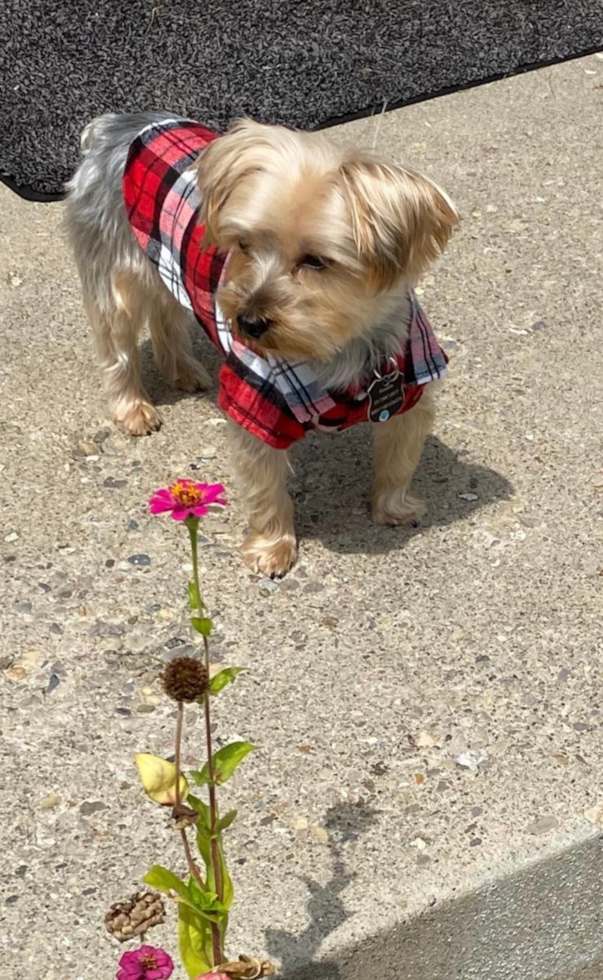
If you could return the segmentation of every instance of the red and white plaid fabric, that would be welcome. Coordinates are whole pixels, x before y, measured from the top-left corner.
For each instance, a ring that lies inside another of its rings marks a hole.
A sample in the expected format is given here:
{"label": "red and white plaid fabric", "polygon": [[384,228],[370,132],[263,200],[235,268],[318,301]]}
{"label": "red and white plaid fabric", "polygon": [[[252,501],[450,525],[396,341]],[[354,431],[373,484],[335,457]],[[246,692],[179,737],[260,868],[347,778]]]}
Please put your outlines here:
{"label": "red and white plaid fabric", "polygon": [[[191,165],[217,134],[194,121],[174,119],[146,127],[132,143],[124,173],[123,190],[127,214],[137,240],[178,302],[193,313],[225,360],[220,371],[218,404],[231,418],[266,443],[278,449],[287,449],[310,430],[338,432],[368,418],[368,388],[373,378],[368,376],[362,386],[345,391],[324,391],[307,362],[289,362],[267,354],[261,355],[234,336],[214,297],[224,274],[227,257],[213,248],[203,249],[204,229],[199,219],[200,205],[199,192]],[[412,317],[407,342],[395,359],[404,396],[397,415],[409,410],[419,401],[424,385],[447,374],[447,359],[414,295],[410,294]],[[391,365],[384,366],[385,375],[393,369]]]}

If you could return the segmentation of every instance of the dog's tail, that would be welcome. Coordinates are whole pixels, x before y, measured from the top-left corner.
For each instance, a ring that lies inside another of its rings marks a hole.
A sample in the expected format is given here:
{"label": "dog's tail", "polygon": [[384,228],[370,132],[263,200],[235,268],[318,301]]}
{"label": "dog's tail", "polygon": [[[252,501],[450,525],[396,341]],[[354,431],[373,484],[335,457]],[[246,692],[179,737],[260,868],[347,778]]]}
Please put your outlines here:
{"label": "dog's tail", "polygon": [[117,114],[107,113],[95,118],[88,123],[83,130],[80,137],[80,151],[82,156],[86,156],[92,148],[96,140],[99,130],[109,121],[117,118]]}

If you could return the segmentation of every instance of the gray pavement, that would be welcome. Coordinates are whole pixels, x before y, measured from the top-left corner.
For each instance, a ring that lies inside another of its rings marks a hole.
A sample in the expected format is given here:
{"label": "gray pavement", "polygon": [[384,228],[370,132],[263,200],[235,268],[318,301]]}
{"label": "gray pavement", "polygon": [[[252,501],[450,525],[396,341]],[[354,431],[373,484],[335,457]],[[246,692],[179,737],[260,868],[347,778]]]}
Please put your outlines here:
{"label": "gray pavement", "polygon": [[[352,979],[377,969],[407,980],[598,980],[603,969],[582,973],[603,954],[600,840],[595,811],[603,802],[602,680],[603,392],[601,347],[603,59],[589,57],[333,130],[337,141],[370,143],[441,181],[461,207],[464,221],[445,258],[423,284],[422,300],[451,357],[451,376],[417,482],[430,510],[418,531],[377,529],[368,522],[369,432],[366,427],[326,443],[310,440],[297,452],[295,481],[301,548],[300,563],[284,583],[269,583],[250,575],[236,554],[244,523],[225,448],[224,426],[210,397],[183,397],[163,386],[144,347],[151,390],[162,405],[165,427],[148,440],[128,441],[107,425],[75,271],[60,231],[61,207],[26,204],[0,187],[0,414],[2,783],[0,821],[3,854],[1,970],[11,980],[99,980],[112,977],[121,949],[105,935],[101,919],[110,903],[131,894],[154,861],[177,867],[181,857],[161,812],[141,797],[131,756],[138,750],[170,754],[174,714],[157,684],[157,662],[190,641],[183,602],[188,560],[182,530],[146,513],[148,494],[177,474],[225,482],[232,504],[204,525],[203,580],[219,629],[215,659],[252,668],[215,712],[220,738],[246,737],[262,746],[225,793],[241,812],[228,844],[237,895],[230,949],[270,955],[286,975]],[[148,940],[174,949],[174,916]],[[201,729],[191,716],[187,729],[187,758],[193,760]]]}

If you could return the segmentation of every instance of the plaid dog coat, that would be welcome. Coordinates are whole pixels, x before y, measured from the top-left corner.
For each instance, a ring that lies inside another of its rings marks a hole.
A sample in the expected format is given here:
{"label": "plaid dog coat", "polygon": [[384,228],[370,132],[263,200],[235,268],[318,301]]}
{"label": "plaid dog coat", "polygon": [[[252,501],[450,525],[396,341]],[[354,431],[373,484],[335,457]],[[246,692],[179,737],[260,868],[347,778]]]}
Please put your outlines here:
{"label": "plaid dog coat", "polygon": [[[204,229],[199,221],[200,197],[191,165],[217,134],[193,121],[174,119],[145,127],[130,147],[123,180],[124,203],[134,235],[174,298],[194,315],[225,359],[220,371],[218,404],[231,418],[273,448],[286,449],[310,430],[325,432],[340,431],[369,418],[376,421],[390,417],[387,408],[376,416],[371,411],[371,385],[376,381],[369,376],[360,387],[343,391],[327,391],[320,385],[307,361],[289,362],[266,353],[260,354],[235,336],[216,303],[215,294],[223,278],[228,257],[211,248],[202,248]],[[386,365],[383,370],[395,388],[395,414],[401,414],[416,405],[426,383],[445,376],[447,359],[412,292],[410,296],[412,314],[408,339],[395,358],[395,365]]]}

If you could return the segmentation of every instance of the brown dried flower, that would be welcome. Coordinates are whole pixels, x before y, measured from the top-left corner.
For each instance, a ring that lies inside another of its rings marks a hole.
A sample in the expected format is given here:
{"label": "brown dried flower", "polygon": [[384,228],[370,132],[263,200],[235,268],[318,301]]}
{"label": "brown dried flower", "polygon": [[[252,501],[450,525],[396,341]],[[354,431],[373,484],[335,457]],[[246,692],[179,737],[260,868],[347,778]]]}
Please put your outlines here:
{"label": "brown dried flower", "polygon": [[178,702],[193,702],[207,693],[209,685],[209,678],[205,664],[200,660],[193,657],[183,656],[175,658],[165,669],[162,678],[164,689],[170,698]]}
{"label": "brown dried flower", "polygon": [[237,961],[220,964],[219,966],[214,968],[214,972],[225,974],[233,980],[259,980],[263,977],[273,976],[276,971],[274,966],[268,960],[260,960],[254,957],[242,954]]}
{"label": "brown dried flower", "polygon": [[197,824],[199,817],[199,813],[184,804],[180,804],[173,807],[171,815],[174,828],[178,831]]}
{"label": "brown dried flower", "polygon": [[130,900],[113,904],[105,917],[105,925],[108,932],[121,942],[143,934],[149,929],[163,922],[165,915],[165,907],[161,896],[156,892],[141,892],[133,894]]}

